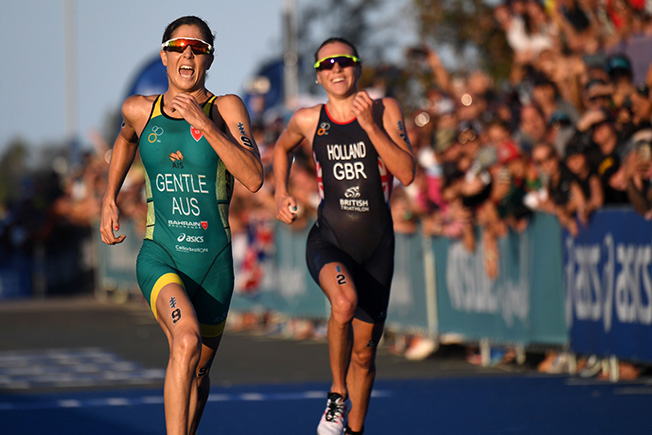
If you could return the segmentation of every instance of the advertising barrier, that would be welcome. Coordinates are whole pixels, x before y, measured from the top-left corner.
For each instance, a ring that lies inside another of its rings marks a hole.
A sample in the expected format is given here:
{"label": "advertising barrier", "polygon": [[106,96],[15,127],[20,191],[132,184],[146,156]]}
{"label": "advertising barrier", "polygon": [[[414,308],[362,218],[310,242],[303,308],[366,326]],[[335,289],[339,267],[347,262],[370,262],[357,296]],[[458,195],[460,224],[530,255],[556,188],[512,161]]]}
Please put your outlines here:
{"label": "advertising barrier", "polygon": [[[254,253],[257,258],[252,265],[249,261],[247,250],[256,244],[254,235],[254,243],[249,242],[243,255],[239,256],[234,251],[236,272],[236,287],[230,307],[235,310],[253,310],[260,309],[278,311],[290,316],[323,318],[328,314],[327,300],[308,272],[305,259],[306,241],[310,226],[299,230],[280,223],[270,223],[273,236],[271,254],[263,257]],[[260,268],[262,274],[260,282],[255,288],[246,288],[241,285],[244,276],[249,273],[249,268]]]}
{"label": "advertising barrier", "polygon": [[[572,351],[586,355],[611,356],[638,361],[652,362],[652,257],[652,226],[630,209],[609,209],[595,213],[588,227],[582,227],[577,239],[562,231],[556,217],[545,214],[536,214],[525,231],[499,239],[500,274],[496,280],[489,279],[484,270],[482,245],[469,253],[459,241],[441,237],[423,237],[422,233],[396,235],[395,269],[387,325],[397,330],[421,332],[435,336],[445,333],[460,334],[470,341],[480,340],[505,344],[568,346]],[[305,243],[310,226],[298,229],[276,222],[260,222],[245,236],[241,234],[234,238],[236,289],[232,302],[232,310],[271,310],[291,317],[326,318],[329,312],[328,301],[308,273],[305,258]],[[141,242],[137,234],[131,234],[132,245],[99,247],[98,288],[124,287],[137,292],[135,281],[135,257]],[[126,222],[121,230],[129,233],[130,227]]]}
{"label": "advertising barrier", "polygon": [[566,291],[566,320],[570,327],[571,346],[574,351],[586,355],[611,356],[638,361],[652,361],[652,281],[651,277],[652,249],[652,224],[629,209],[613,209],[600,211],[593,216],[589,227],[582,228],[576,239],[564,232],[563,254]]}
{"label": "advertising barrier", "polygon": [[133,221],[125,219],[121,222],[119,234],[127,235],[123,242],[115,245],[107,245],[100,240],[98,228],[91,239],[95,247],[97,258],[97,271],[95,279],[95,293],[97,297],[103,299],[111,295],[123,300],[131,294],[141,295],[136,278],[136,262],[138,253],[143,242],[143,233],[138,231]]}
{"label": "advertising barrier", "polygon": [[564,296],[560,253],[561,237],[559,225],[553,216],[536,214],[524,233],[517,234],[512,232],[506,237],[499,239],[500,274],[496,280],[492,280],[485,274],[482,246],[478,246],[474,252],[467,251],[461,242],[443,238],[433,239],[436,268],[438,319],[439,332],[459,333],[470,339],[488,339],[497,343],[544,344],[564,345],[568,342],[564,314]]}
{"label": "advertising barrier", "polygon": [[[425,263],[431,258],[424,255],[430,247],[430,238],[424,238],[420,232],[413,234],[396,234],[395,263],[394,274],[392,282],[388,312],[387,325],[402,330],[416,330],[434,335],[436,331],[436,324],[434,298],[435,294],[434,281],[430,285],[426,285]],[[432,270],[433,264],[429,265]]]}
{"label": "advertising barrier", "polygon": [[[273,224],[274,250],[273,255],[261,260],[254,266],[249,263],[249,256],[246,251],[240,255],[235,254],[236,260],[236,287],[231,306],[235,310],[253,310],[260,309],[278,311],[289,316],[318,318],[322,319],[327,317],[330,311],[327,299],[308,272],[305,256],[306,242],[310,225],[301,230],[295,230],[282,223]],[[432,297],[428,298],[425,284],[423,239],[420,234],[396,234],[395,274],[392,284],[390,304],[388,311],[387,323],[401,329],[414,329],[426,332],[434,330],[433,321],[429,317],[434,309]],[[259,267],[264,272],[259,285],[253,289],[244,288],[240,284],[250,272],[250,267]],[[434,289],[431,285],[431,295],[434,296]]]}
{"label": "advertising barrier", "polygon": [[28,297],[32,295],[32,264],[31,260],[28,256],[21,253],[15,253],[12,255],[3,255],[0,258],[0,299],[11,299]]}

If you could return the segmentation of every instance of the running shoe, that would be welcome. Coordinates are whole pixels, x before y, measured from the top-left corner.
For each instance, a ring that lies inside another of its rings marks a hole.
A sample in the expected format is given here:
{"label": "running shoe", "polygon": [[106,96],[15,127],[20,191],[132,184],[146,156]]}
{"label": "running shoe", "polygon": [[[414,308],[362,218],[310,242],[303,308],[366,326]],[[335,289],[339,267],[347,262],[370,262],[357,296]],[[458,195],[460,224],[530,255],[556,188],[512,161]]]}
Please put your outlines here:
{"label": "running shoe", "polygon": [[597,376],[602,370],[602,364],[599,358],[595,355],[591,355],[588,359],[586,365],[584,369],[580,371],[579,375],[583,378],[591,378]]}
{"label": "running shoe", "polygon": [[350,399],[344,400],[342,396],[337,393],[329,392],[328,397],[327,406],[318,426],[317,431],[317,435],[343,435],[346,427],[346,419],[351,407]]}

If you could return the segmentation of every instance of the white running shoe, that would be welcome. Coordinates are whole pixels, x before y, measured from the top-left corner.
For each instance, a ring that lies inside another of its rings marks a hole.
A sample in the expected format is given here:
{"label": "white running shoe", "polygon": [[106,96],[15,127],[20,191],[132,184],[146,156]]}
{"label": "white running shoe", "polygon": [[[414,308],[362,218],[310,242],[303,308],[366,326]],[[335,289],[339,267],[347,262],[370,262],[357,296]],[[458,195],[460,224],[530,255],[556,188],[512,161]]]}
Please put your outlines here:
{"label": "white running shoe", "polygon": [[318,426],[317,431],[317,435],[343,435],[345,431],[347,415],[351,407],[351,403],[349,399],[344,400],[340,394],[329,392],[328,397],[327,406]]}

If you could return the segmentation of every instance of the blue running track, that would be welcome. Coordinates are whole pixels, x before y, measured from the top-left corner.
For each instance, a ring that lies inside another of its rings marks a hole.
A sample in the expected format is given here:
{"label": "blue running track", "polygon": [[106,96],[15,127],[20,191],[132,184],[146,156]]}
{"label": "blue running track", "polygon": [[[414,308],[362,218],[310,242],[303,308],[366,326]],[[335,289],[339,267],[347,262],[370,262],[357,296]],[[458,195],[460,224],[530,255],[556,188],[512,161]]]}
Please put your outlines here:
{"label": "blue running track", "polygon": [[[642,382],[613,384],[605,381],[587,380],[567,376],[508,375],[503,376],[394,381],[377,381],[365,431],[366,435],[448,434],[652,434],[652,385]],[[110,391],[41,393],[0,393],[1,434],[89,434],[93,435],[126,434],[164,434],[163,399],[161,390],[127,388]],[[324,393],[328,384],[312,384],[243,386],[213,389],[198,434],[270,434],[313,434],[325,403]]]}

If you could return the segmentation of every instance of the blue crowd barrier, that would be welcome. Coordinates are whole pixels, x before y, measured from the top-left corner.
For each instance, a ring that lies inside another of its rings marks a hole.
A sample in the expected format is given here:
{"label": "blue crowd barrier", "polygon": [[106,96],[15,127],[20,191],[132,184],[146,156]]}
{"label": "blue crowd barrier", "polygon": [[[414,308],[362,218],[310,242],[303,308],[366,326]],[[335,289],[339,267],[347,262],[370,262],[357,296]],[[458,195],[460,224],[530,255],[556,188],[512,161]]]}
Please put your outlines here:
{"label": "blue crowd barrier", "polygon": [[125,219],[121,222],[119,233],[126,236],[123,242],[115,245],[107,245],[100,240],[99,229],[95,231],[92,238],[97,256],[97,266],[95,280],[95,293],[100,297],[105,297],[110,294],[126,297],[130,294],[140,294],[136,276],[136,262],[138,253],[143,242],[143,232],[138,230],[133,221]]}
{"label": "blue crowd barrier", "polygon": [[568,341],[564,315],[564,299],[561,256],[561,234],[557,220],[552,216],[537,213],[524,233],[509,232],[508,236],[498,239],[500,272],[497,279],[491,280],[485,272],[482,246],[478,246],[474,252],[467,251],[460,241],[437,237],[433,244],[435,255],[439,333],[458,333],[472,340],[488,339],[493,342],[502,343],[565,345]]}
{"label": "blue crowd barrier", "polygon": [[21,253],[15,253],[12,255],[3,256],[0,260],[0,299],[12,299],[28,297],[32,295],[32,261],[28,255]]}
{"label": "blue crowd barrier", "polygon": [[[500,272],[498,279],[490,280],[485,273],[481,246],[469,253],[459,241],[441,237],[424,237],[422,233],[396,235],[395,270],[387,324],[396,330],[417,331],[434,336],[449,333],[460,334],[470,341],[485,340],[500,344],[508,344],[564,346],[575,352],[588,355],[610,356],[652,363],[652,349],[648,345],[652,340],[652,226],[630,209],[605,210],[595,213],[588,226],[582,226],[578,237],[574,238],[562,230],[554,215],[535,214],[526,230],[499,239]],[[308,273],[305,258],[305,243],[310,226],[299,230],[277,222],[270,225],[273,238],[271,253],[259,261],[264,276],[254,288],[238,289],[241,265],[236,257],[236,288],[231,305],[233,310],[270,310],[294,317],[325,319],[329,313],[328,301]],[[132,233],[133,244],[123,246],[119,252],[113,247],[100,247],[98,283],[134,286],[135,257],[141,241]],[[122,231],[131,231],[125,222]]]}
{"label": "blue crowd barrier", "polygon": [[237,310],[253,310],[260,309],[278,311],[292,317],[301,317],[324,318],[327,313],[327,302],[321,291],[308,272],[305,259],[306,239],[310,227],[295,229],[280,223],[275,223],[273,232],[274,236],[274,244],[273,255],[266,259],[262,260],[260,265],[264,270],[266,275],[257,289],[246,291],[238,291],[239,269],[241,265],[237,257],[235,258],[236,276],[236,291],[233,296],[230,309]]}
{"label": "blue crowd barrier", "polygon": [[47,296],[85,293],[93,291],[95,270],[97,264],[95,256],[96,250],[92,247],[90,229],[83,226],[62,225],[54,228],[47,240],[30,240],[24,245],[15,245],[3,246],[0,255],[0,300],[30,297],[40,298]]}
{"label": "blue crowd barrier", "polygon": [[423,238],[420,232],[415,234],[396,234],[395,263],[394,275],[391,288],[390,302],[388,310],[387,325],[396,329],[420,331],[436,335],[436,315],[435,290],[431,279],[431,285],[427,285],[427,270],[432,270],[432,256],[428,254],[431,246],[429,238]]}
{"label": "blue crowd barrier", "polygon": [[635,361],[652,362],[652,255],[652,228],[651,223],[629,209],[613,209],[597,212],[588,227],[582,229],[576,239],[564,232],[563,254],[566,295],[566,319],[569,324],[571,348],[581,354],[604,356],[614,356]]}
{"label": "blue crowd barrier", "polygon": [[[280,312],[290,317],[308,317],[316,319],[325,319],[329,312],[328,302],[322,291],[309,274],[306,263],[305,255],[306,241],[310,226],[298,230],[281,223],[276,223],[274,229],[274,255],[266,261],[262,261],[262,265],[267,275],[256,290],[238,291],[238,284],[231,303],[231,310],[270,310]],[[398,329],[420,330],[426,332],[433,327],[432,317],[433,303],[428,310],[428,296],[425,291],[424,254],[422,244],[423,238],[418,234],[411,235],[397,234],[396,241],[395,271],[387,322]],[[236,257],[236,284],[238,280],[238,268],[242,266]]]}

